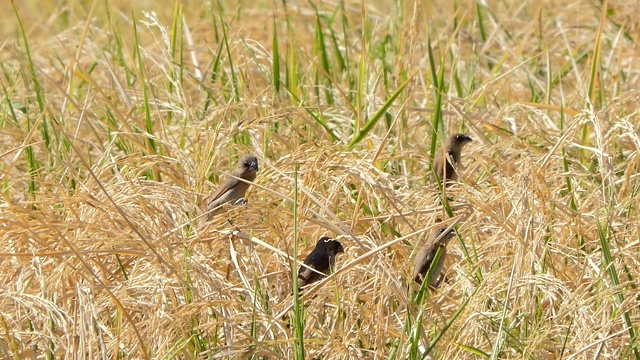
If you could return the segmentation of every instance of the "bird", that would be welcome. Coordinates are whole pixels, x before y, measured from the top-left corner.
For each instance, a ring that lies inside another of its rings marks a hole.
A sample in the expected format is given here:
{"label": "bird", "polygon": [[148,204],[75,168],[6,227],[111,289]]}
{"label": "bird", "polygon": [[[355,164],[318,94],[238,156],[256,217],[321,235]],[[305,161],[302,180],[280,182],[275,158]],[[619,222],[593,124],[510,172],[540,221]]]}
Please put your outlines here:
{"label": "bird", "polygon": [[438,179],[442,183],[444,180],[445,187],[458,180],[458,174],[455,169],[461,166],[461,152],[463,147],[467,144],[473,141],[469,136],[459,133],[448,136],[442,149],[438,153],[434,159],[433,166]]}
{"label": "bird", "polygon": [[302,266],[298,269],[298,291],[301,291],[301,287],[318,281],[332,273],[335,266],[335,258],[338,253],[344,253],[344,248],[340,242],[327,236],[323,236],[318,241],[315,247],[305,259]]}
{"label": "bird", "polygon": [[446,252],[446,246],[455,234],[453,230],[446,231],[446,227],[440,227],[431,232],[430,236],[425,243],[420,249],[414,260],[414,267],[413,278],[418,284],[422,284],[427,273],[432,264],[438,249],[442,249],[438,263],[433,265],[434,267],[429,284],[432,288],[437,288],[440,284],[444,277],[442,274]]}
{"label": "bird", "polygon": [[246,154],[240,158],[236,167],[231,174],[232,176],[223,181],[219,186],[217,190],[203,200],[202,206],[207,214],[207,221],[210,221],[214,216],[223,212],[222,204],[230,203],[236,205],[240,203],[246,206],[247,202],[244,197],[251,183],[255,180],[258,169],[259,171],[258,162],[256,156],[251,154]]}

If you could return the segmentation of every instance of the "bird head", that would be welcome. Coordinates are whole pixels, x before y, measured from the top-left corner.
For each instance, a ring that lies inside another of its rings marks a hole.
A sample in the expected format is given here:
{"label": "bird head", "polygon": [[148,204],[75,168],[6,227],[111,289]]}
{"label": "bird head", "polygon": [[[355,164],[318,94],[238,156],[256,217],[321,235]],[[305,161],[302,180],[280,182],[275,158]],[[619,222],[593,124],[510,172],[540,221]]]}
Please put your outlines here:
{"label": "bird head", "polygon": [[450,151],[456,149],[460,150],[465,145],[473,141],[470,137],[464,134],[459,133],[455,133],[457,134],[450,135],[447,140],[446,143],[446,148]]}
{"label": "bird head", "polygon": [[431,236],[434,241],[439,238],[438,242],[441,243],[446,242],[455,236],[455,233],[453,229],[449,230],[450,231],[444,232],[448,229],[445,227],[441,227],[433,231]]}
{"label": "bird head", "polygon": [[259,170],[257,158],[253,155],[252,154],[249,154],[242,156],[240,160],[239,159],[238,167],[243,169],[243,172],[256,172]]}
{"label": "bird head", "polygon": [[344,249],[340,242],[334,239],[332,239],[326,236],[324,236],[318,241],[316,246],[325,248],[329,250],[334,254],[340,253],[344,253]]}

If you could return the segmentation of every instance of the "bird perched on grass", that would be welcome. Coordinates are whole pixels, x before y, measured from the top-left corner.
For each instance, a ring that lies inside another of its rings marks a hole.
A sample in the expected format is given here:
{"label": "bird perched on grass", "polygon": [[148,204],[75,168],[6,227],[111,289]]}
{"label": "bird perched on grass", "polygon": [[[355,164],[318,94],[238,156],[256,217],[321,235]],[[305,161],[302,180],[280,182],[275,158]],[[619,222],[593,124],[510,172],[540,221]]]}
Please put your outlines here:
{"label": "bird perched on grass", "polygon": [[414,260],[414,268],[413,277],[415,282],[421,285],[434,259],[438,249],[442,249],[441,255],[437,264],[435,264],[429,284],[433,288],[437,288],[440,284],[444,277],[442,273],[446,251],[446,246],[448,243],[455,235],[453,229],[445,233],[446,228],[444,227],[433,230],[426,242],[419,251]]}
{"label": "bird perched on grass", "polygon": [[236,167],[228,178],[220,184],[216,191],[203,200],[202,206],[207,214],[207,221],[211,220],[214,216],[224,211],[222,205],[229,203],[235,205],[239,203],[246,205],[246,201],[244,197],[251,183],[255,180],[258,169],[258,162],[256,157],[250,153],[240,158]]}
{"label": "bird perched on grass", "polygon": [[301,291],[300,288],[304,286],[320,280],[332,273],[335,266],[335,262],[336,254],[340,253],[344,253],[344,249],[340,242],[325,236],[319,239],[315,247],[309,255],[305,258],[304,263],[298,270],[298,290]]}
{"label": "bird perched on grass", "polygon": [[460,133],[449,136],[445,142],[444,146],[438,153],[434,159],[433,166],[438,178],[441,183],[444,181],[445,186],[448,186],[449,184],[458,180],[458,174],[455,169],[461,166],[461,152],[463,147],[467,144],[473,141],[469,136]]}

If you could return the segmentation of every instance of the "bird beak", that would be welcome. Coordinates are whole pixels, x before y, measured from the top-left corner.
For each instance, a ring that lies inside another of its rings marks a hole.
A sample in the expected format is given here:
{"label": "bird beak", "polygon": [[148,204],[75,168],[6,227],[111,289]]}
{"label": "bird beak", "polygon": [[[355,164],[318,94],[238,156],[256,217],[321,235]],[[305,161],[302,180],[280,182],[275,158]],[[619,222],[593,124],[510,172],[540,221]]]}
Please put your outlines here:
{"label": "bird beak", "polygon": [[452,238],[455,236],[455,233],[453,229],[451,230],[445,234],[444,233],[443,239],[447,239]]}
{"label": "bird beak", "polygon": [[337,250],[336,252],[339,253],[344,253],[344,249],[342,245],[340,245]]}
{"label": "bird beak", "polygon": [[249,168],[251,170],[253,170],[257,172],[259,170],[258,163],[256,162],[251,162]]}

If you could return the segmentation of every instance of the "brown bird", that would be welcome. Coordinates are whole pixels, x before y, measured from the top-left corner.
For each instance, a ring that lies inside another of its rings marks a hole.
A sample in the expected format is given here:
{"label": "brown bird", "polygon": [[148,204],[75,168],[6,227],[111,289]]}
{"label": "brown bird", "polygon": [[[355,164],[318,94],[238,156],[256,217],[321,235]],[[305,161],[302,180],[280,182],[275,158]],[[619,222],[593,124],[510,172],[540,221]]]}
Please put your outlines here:
{"label": "brown bird", "polygon": [[442,273],[446,251],[446,246],[450,240],[454,237],[455,233],[452,229],[445,233],[446,228],[444,227],[433,230],[426,242],[419,251],[414,260],[414,268],[413,277],[415,282],[421,285],[433,261],[438,249],[442,249],[441,255],[438,263],[433,265],[434,267],[429,285],[433,288],[437,288],[440,284],[444,277]]}
{"label": "brown bird", "polygon": [[454,134],[448,137],[443,148],[439,151],[434,160],[433,165],[435,172],[437,175],[440,182],[445,181],[445,186],[448,186],[449,184],[458,180],[458,175],[455,169],[461,166],[461,150],[468,143],[473,141],[469,136],[458,133],[459,134]]}
{"label": "brown bird", "polygon": [[298,286],[299,292],[301,287],[312,283],[318,281],[332,273],[335,266],[336,253],[344,253],[344,249],[340,242],[325,236],[319,239],[315,247],[304,261],[304,265],[302,265],[298,271]]}
{"label": "brown bird", "polygon": [[246,206],[245,194],[249,187],[251,182],[255,180],[258,169],[258,162],[256,157],[250,153],[240,158],[236,167],[228,178],[220,184],[216,191],[203,200],[203,206],[204,210],[207,214],[207,221],[211,220],[214,216],[224,211],[222,205],[230,202],[234,205],[241,203]]}

